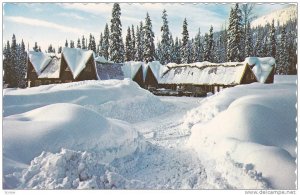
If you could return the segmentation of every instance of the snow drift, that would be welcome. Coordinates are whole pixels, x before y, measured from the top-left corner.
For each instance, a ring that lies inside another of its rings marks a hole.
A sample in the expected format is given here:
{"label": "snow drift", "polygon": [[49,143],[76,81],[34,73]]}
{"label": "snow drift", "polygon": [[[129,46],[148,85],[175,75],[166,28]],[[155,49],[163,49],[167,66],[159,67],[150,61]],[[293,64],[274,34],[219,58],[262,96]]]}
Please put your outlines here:
{"label": "snow drift", "polygon": [[155,96],[151,93],[141,88],[133,81],[129,79],[123,80],[115,80],[97,81],[93,80],[70,83],[66,83],[57,85],[53,84],[53,85],[42,86],[25,89],[4,90],[4,95],[3,99],[4,105],[4,116],[22,113],[37,108],[56,103],[71,103],[81,105],[97,112],[106,117],[110,117],[131,122],[135,122],[147,119],[163,113],[168,109],[168,105],[164,104]]}
{"label": "snow drift", "polygon": [[229,88],[217,94],[206,99],[199,108],[197,108],[187,114],[185,124],[191,127],[192,133],[188,145],[194,148],[198,153],[200,158],[208,160],[215,159],[216,163],[223,166],[215,166],[216,169],[223,173],[223,177],[231,178],[231,181],[238,176],[236,171],[230,171],[228,159],[235,164],[240,163],[238,167],[243,168],[249,176],[260,182],[246,185],[244,184],[238,188],[263,188],[286,189],[294,189],[296,180],[296,166],[295,162],[296,158],[296,117],[297,113],[296,108],[296,86],[295,82],[289,83],[284,82],[271,85],[267,85],[256,83],[248,85]]}

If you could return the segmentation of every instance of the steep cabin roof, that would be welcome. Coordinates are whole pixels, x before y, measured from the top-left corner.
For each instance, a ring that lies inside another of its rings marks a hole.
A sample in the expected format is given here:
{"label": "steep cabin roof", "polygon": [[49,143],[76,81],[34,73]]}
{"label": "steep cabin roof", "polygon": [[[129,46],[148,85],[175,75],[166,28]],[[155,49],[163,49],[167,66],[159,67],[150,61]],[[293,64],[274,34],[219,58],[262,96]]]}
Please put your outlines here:
{"label": "steep cabin roof", "polygon": [[41,73],[46,67],[50,62],[52,58],[50,57],[52,56],[46,53],[41,52],[29,51],[29,60],[34,68],[38,76],[41,74]]}
{"label": "steep cabin roof", "polygon": [[94,54],[92,50],[83,50],[79,48],[72,48],[64,47],[62,51],[62,55],[64,58],[73,76],[73,79],[76,79],[82,71],[86,66],[87,63],[92,57],[94,61]]}
{"label": "steep cabin roof", "polygon": [[244,63],[235,62],[223,63],[219,64],[207,62],[201,62],[203,63],[185,64],[167,64],[168,69],[162,75],[158,82],[161,84],[185,84],[208,85],[214,85],[212,84],[221,85],[236,85],[241,83],[244,73],[248,65]]}
{"label": "steep cabin roof", "polygon": [[244,62],[245,63],[249,64],[249,65],[252,69],[253,72],[257,78],[257,80],[261,83],[272,83],[273,81],[274,76],[274,72],[276,64],[275,59],[272,57],[264,57],[260,58],[256,57],[247,57]]}
{"label": "steep cabin roof", "polygon": [[37,78],[59,78],[60,66],[60,56],[56,56],[55,54],[51,53],[44,53],[40,52],[30,51],[29,54],[29,61],[30,63],[33,67],[36,73]]}

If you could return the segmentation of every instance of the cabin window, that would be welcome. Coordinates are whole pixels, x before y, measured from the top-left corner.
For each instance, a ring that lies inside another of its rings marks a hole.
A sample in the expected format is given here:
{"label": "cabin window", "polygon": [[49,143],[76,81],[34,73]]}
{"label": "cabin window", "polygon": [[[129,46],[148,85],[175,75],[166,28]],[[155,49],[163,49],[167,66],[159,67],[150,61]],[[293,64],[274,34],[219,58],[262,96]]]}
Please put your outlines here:
{"label": "cabin window", "polygon": [[36,80],[35,82],[35,86],[40,86],[41,85],[41,81],[40,80]]}
{"label": "cabin window", "polygon": [[251,75],[251,79],[254,79],[254,75],[252,73]]}
{"label": "cabin window", "polygon": [[47,84],[51,84],[51,81],[50,80],[46,80],[45,79],[44,84],[49,85]]}
{"label": "cabin window", "polygon": [[65,70],[66,71],[70,71],[69,67],[67,66]]}

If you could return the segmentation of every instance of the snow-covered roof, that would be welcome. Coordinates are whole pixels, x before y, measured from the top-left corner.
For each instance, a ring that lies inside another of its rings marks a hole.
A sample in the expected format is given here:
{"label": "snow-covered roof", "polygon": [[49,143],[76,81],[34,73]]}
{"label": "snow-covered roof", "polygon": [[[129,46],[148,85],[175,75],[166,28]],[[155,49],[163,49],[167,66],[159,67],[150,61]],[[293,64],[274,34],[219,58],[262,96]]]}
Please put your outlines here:
{"label": "snow-covered roof", "polygon": [[[145,66],[144,62],[140,62],[130,61],[129,62],[125,62],[122,67],[122,72],[123,70],[124,76],[125,78],[129,78],[133,79],[137,73],[140,68],[141,67],[145,70]],[[144,73],[146,71],[144,71],[142,72]]]}
{"label": "snow-covered roof", "polygon": [[61,59],[62,58],[59,58],[55,56],[54,56],[50,62],[38,77],[39,78],[59,78],[60,73]]}
{"label": "snow-covered roof", "polygon": [[168,67],[166,66],[161,65],[159,61],[152,61],[154,62],[150,62],[147,64],[147,68],[150,68],[153,74],[157,80],[158,82],[160,78],[164,72],[168,70]]}
{"label": "snow-covered roof", "polygon": [[102,56],[97,56],[95,59],[96,62],[105,63],[114,63],[114,62],[106,59]]}
{"label": "snow-covered roof", "polygon": [[275,66],[276,64],[275,59],[272,57],[265,57],[261,58],[257,57],[247,57],[244,62],[245,63],[250,64],[248,65],[253,66],[252,70],[255,75],[256,76],[258,81],[262,83],[265,83],[266,80]]}
{"label": "snow-covered roof", "polygon": [[245,69],[246,65],[245,63],[232,62],[228,63],[218,64],[207,62],[198,63],[200,62],[192,64],[177,64],[179,65],[174,64],[168,65],[168,70],[164,72],[158,82],[162,84],[188,84],[209,85],[213,84],[228,85],[232,85],[239,84]]}
{"label": "snow-covered roof", "polygon": [[103,80],[116,79],[120,80],[124,79],[124,74],[122,68],[123,64],[115,63],[102,63],[98,61],[96,61],[96,69],[97,75],[99,80]]}
{"label": "snow-covered roof", "polygon": [[38,76],[40,75],[43,70],[50,62],[52,58],[51,57],[49,54],[41,52],[29,51],[29,60],[33,66]]}
{"label": "snow-covered roof", "polygon": [[67,64],[71,71],[74,79],[78,78],[77,77],[86,66],[86,64],[90,58],[92,55],[93,57],[93,51],[91,50],[84,50],[77,48],[72,48],[64,47],[62,51],[62,53],[65,59]]}

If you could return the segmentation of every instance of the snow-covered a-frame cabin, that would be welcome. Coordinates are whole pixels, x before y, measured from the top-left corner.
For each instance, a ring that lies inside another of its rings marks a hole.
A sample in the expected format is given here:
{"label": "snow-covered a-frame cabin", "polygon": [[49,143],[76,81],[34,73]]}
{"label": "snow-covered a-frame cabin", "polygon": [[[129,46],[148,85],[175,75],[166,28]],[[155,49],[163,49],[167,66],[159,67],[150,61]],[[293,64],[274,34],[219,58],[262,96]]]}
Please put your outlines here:
{"label": "snow-covered a-frame cabin", "polygon": [[96,72],[95,63],[94,58],[93,51],[89,51],[75,48],[70,48],[64,47],[61,54],[57,55],[50,53],[46,53],[40,52],[30,51],[28,56],[29,56],[27,68],[27,76],[28,86],[30,87],[48,84],[59,83],[64,83],[76,81],[87,80],[94,80],[98,79]]}

